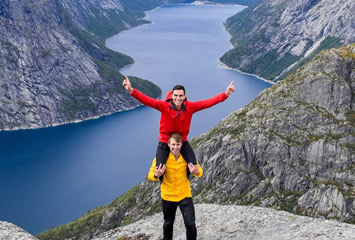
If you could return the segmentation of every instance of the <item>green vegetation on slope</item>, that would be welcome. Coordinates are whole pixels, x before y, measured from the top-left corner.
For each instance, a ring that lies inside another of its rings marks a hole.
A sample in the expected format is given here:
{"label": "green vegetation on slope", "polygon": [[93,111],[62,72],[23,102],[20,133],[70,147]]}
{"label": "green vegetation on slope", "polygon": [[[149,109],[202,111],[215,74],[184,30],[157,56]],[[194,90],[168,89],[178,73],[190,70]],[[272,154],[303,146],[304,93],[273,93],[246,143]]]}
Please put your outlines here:
{"label": "green vegetation on slope", "polygon": [[[145,186],[139,185],[135,186],[118,198],[106,206],[102,206],[89,211],[83,216],[71,222],[51,229],[42,233],[37,236],[40,240],[51,240],[74,239],[78,239],[89,236],[112,229],[117,227],[126,225],[136,221],[142,217],[161,212],[161,203],[160,199],[152,203],[146,200],[151,196],[153,190],[156,185],[153,183],[149,183]],[[138,211],[145,213],[140,216],[136,215],[132,216],[128,213],[131,211]],[[106,216],[110,215],[110,217]]]}
{"label": "green vegetation on slope", "polygon": [[63,22],[65,26],[70,32],[74,36],[75,36],[79,43],[82,48],[94,59],[104,63],[109,64],[118,68],[121,68],[126,65],[133,63],[133,59],[130,57],[120,53],[111,50],[106,47],[103,39],[99,37],[101,35],[93,35],[83,30],[78,28],[73,22],[71,15],[67,12],[65,8],[58,3],[58,8],[62,16]]}
{"label": "green vegetation on slope", "polygon": [[[107,83],[103,85],[97,83],[85,88],[70,90],[61,89],[62,94],[68,98],[63,102],[61,110],[69,119],[80,118],[79,114],[84,114],[83,118],[90,113],[95,115],[99,114],[95,105],[92,100],[96,96],[108,93],[111,98],[125,91],[121,83],[124,77],[119,71],[120,68],[134,62],[132,58],[118,52],[113,51],[105,46],[105,38],[125,29],[123,25],[122,21],[128,22],[132,25],[137,25],[147,22],[143,20],[137,20],[137,17],[124,12],[117,12],[113,10],[107,10],[108,18],[101,15],[94,9],[90,9],[95,13],[95,17],[90,16],[88,28],[94,33],[94,35],[80,29],[74,24],[71,16],[58,1],[57,4],[64,25],[78,41],[80,45],[92,58],[97,65],[99,74]],[[157,98],[161,95],[161,91],[158,86],[146,80],[132,77],[132,81],[135,87],[153,98]],[[137,13],[134,15],[143,15]]]}
{"label": "green vegetation on slope", "polygon": [[[78,239],[81,237],[94,234],[98,229],[102,229],[101,222],[105,212],[106,211],[115,206],[119,206],[123,209],[125,209],[133,207],[135,203],[135,196],[139,188],[136,186],[117,199],[109,205],[104,207],[99,207],[90,211],[82,217],[77,219],[70,223],[59,226],[48,231],[42,233],[37,236],[40,240],[52,240],[73,239],[71,238]],[[113,228],[116,226],[110,226]],[[123,221],[125,220],[123,216]]]}
{"label": "green vegetation on slope", "polygon": [[123,11],[116,9],[97,9],[93,7],[90,9],[94,16],[90,15],[88,17],[88,24],[87,26],[88,30],[101,40],[104,40],[109,37],[122,31],[127,29],[129,26],[132,27],[146,23],[150,22],[141,18],[145,17],[144,11],[150,10],[162,5],[166,2],[162,0],[147,0],[143,1],[139,0],[121,0],[120,2],[124,8]]}
{"label": "green vegetation on slope", "polygon": [[[255,6],[261,3],[264,0],[214,0],[209,2],[214,2],[222,4],[237,4],[247,6]],[[188,2],[194,2],[194,0],[190,1]]]}
{"label": "green vegetation on slope", "polygon": [[[270,15],[274,15],[271,24],[271,28],[278,26],[277,20],[284,5],[277,6],[273,11],[268,10],[265,4],[262,4],[254,9],[250,7],[245,9],[239,13],[227,19],[225,26],[232,36],[231,41],[234,47],[219,59],[228,66],[233,68],[237,68],[244,72],[256,74],[267,79],[272,79],[277,76],[286,68],[301,58],[288,53],[282,56],[278,53],[276,49],[265,50],[266,45],[270,43],[269,39],[266,35],[265,28],[255,32],[254,30],[256,23],[259,23],[270,17]],[[247,63],[242,63],[248,55],[249,58]]]}
{"label": "green vegetation on slope", "polygon": [[[238,69],[244,72],[255,74],[267,79],[273,80],[277,77],[278,79],[283,79],[291,73],[303,65],[321,51],[325,49],[335,48],[341,46],[341,39],[334,37],[327,37],[316,50],[309,57],[302,59],[302,56],[296,56],[289,53],[279,54],[279,49],[271,49],[270,36],[275,33],[281,30],[278,22],[285,8],[286,0],[278,5],[269,5],[263,3],[254,8],[250,7],[227,19],[225,26],[232,36],[231,41],[233,48],[222,56],[220,60],[229,67]],[[306,51],[315,43],[309,38],[304,50]],[[289,72],[281,76],[282,72],[297,61],[297,63]],[[260,23],[267,22],[267,28]],[[289,44],[293,44],[291,41]]]}
{"label": "green vegetation on slope", "polygon": [[[323,40],[318,48],[312,52],[313,53],[308,56],[309,57],[303,58],[293,66],[291,70],[281,76],[280,79],[284,79],[288,76],[293,72],[301,67],[315,57],[317,54],[326,49],[335,48],[342,46],[341,39],[339,38],[334,37],[330,37],[328,36]],[[307,50],[309,48],[308,46]]]}

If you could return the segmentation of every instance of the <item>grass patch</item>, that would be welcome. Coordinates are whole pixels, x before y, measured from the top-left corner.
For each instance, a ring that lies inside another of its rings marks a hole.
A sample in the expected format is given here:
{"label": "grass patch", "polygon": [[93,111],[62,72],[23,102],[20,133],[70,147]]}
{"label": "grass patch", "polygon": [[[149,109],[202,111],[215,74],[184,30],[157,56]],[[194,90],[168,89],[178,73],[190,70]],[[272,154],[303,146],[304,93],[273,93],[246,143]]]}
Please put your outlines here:
{"label": "grass patch", "polygon": [[346,120],[350,123],[352,127],[355,127],[355,111],[350,109],[346,114]]}
{"label": "grass patch", "polygon": [[[136,186],[115,200],[108,206],[104,206],[88,211],[88,213],[70,223],[59,226],[48,231],[42,233],[37,236],[40,240],[52,240],[75,239],[80,239],[89,234],[91,236],[98,231],[102,230],[101,225],[102,218],[106,210],[107,210],[113,207],[119,208],[126,209],[134,208],[136,204],[136,195],[140,187]],[[123,218],[122,222],[127,223],[130,221],[129,217],[125,217],[127,218]],[[117,223],[118,226],[122,223]]]}
{"label": "grass patch", "polygon": [[[291,70],[284,74],[279,78],[280,80],[285,78],[289,76],[290,74],[294,72],[298,69],[303,66],[308,62],[314,58],[317,54],[326,49],[335,48],[342,46],[342,42],[341,44],[342,39],[336,37],[332,37],[328,36],[327,38],[323,40],[319,47],[315,50],[307,57],[301,59]],[[307,47],[309,48],[310,41],[309,44],[307,42]]]}
{"label": "grass patch", "polygon": [[280,207],[280,209],[291,213],[295,213],[295,211],[294,210],[297,205],[297,202],[298,198],[302,196],[302,193],[293,191],[283,191],[279,193],[281,193],[281,196],[278,202],[278,204]]}
{"label": "grass patch", "polygon": [[47,239],[50,240],[55,240],[70,239],[74,238],[79,239],[84,233],[88,234],[93,234],[96,230],[98,225],[100,227],[101,220],[105,210],[106,209],[102,207],[92,210],[82,217],[76,220],[71,223],[60,226],[40,234],[37,237],[41,240]]}
{"label": "grass patch", "polygon": [[67,98],[62,103],[61,109],[60,109],[62,113],[64,113],[68,118],[72,119],[76,119],[80,118],[80,114],[86,112],[86,114],[93,115],[97,114],[97,109],[91,97],[96,95],[97,93],[98,84],[92,86],[84,88],[76,89],[70,91],[62,89],[58,90]]}

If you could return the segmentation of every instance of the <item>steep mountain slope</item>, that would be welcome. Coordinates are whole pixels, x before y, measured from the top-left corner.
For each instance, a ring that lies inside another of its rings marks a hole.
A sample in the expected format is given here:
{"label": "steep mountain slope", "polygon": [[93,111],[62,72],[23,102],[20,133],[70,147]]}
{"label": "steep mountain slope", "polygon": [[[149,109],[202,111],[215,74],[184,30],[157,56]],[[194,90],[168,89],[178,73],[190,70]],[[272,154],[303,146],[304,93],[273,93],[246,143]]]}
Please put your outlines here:
{"label": "steep mountain slope", "polygon": [[[261,93],[254,101],[244,108],[233,113],[204,135],[193,139],[192,143],[198,160],[204,169],[204,176],[199,179],[192,179],[193,197],[197,203],[214,203],[263,206],[309,216],[320,216],[355,223],[355,143],[355,104],[354,100],[355,74],[353,70],[355,66],[355,43],[342,48],[323,51],[301,69],[284,80]],[[143,217],[160,211],[160,185],[144,181],[110,204],[90,211],[84,216],[71,223],[57,227],[40,235],[39,239],[63,239],[67,238],[82,239],[88,238],[110,229],[133,222]]]}
{"label": "steep mountain slope", "polygon": [[[73,22],[69,13],[58,0],[28,1],[13,1],[5,0],[0,3],[0,101],[0,129],[36,128],[57,125],[100,116],[132,108],[139,104],[131,99],[121,85],[122,75],[117,71],[120,67],[133,62],[131,58],[106,49],[98,38],[79,28],[77,23]],[[160,88],[146,81],[134,79],[143,91],[157,98],[160,94]]]}
{"label": "steep mountain slope", "polygon": [[351,222],[355,221],[355,121],[355,104],[354,99],[355,75],[354,71],[355,61],[355,43],[339,49],[327,50],[318,55],[308,64],[278,84],[260,94],[257,99],[244,108],[232,114],[207,133],[196,139],[194,143],[199,160],[209,174],[196,183],[196,187],[201,192],[197,199],[206,202],[249,204],[271,207],[311,216],[322,216]]}
{"label": "steep mountain slope", "polygon": [[136,0],[80,0],[76,1],[66,0],[60,0],[65,9],[69,12],[72,17],[74,22],[76,22],[80,28],[85,30],[93,34],[101,39],[104,39],[113,35],[121,31],[145,23],[149,21],[142,19],[144,16],[144,11],[149,10],[168,2],[163,0],[149,0],[144,1]]}
{"label": "steep mountain slope", "polygon": [[294,67],[294,69],[305,63],[322,50],[355,42],[355,20],[353,16],[355,11],[355,2],[350,0],[330,1],[332,0],[304,0],[300,1],[280,0],[266,0],[255,8],[248,8],[227,20],[226,25],[227,30],[232,34],[232,39],[233,49],[228,52],[221,57],[221,61],[230,67],[239,69],[244,72],[256,74],[266,79],[273,80],[278,80],[284,77],[284,75]]}

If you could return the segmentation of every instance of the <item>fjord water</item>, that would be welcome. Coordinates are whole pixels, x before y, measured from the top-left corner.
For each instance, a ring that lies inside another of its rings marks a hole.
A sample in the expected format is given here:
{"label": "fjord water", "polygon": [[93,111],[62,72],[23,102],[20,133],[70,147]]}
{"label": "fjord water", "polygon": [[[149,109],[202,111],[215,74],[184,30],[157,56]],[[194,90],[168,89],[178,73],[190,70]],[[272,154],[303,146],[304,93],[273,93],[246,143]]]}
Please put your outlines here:
{"label": "fjord water", "polygon": [[[159,112],[146,107],[141,107],[134,110],[80,123],[44,129],[0,132],[0,220],[11,222],[34,234],[70,221],[81,216],[90,209],[107,204],[144,179],[154,156],[158,139]],[[122,73],[151,80],[162,88],[164,97],[167,90],[176,84],[182,84],[186,87],[188,99],[194,101],[210,97],[225,90],[230,81],[234,80],[237,90],[230,98],[214,107],[195,114],[191,126],[190,139],[207,131],[232,112],[244,106],[254,99],[260,91],[271,85],[256,78],[221,68],[217,59],[230,49],[229,34],[224,30],[222,22],[244,8],[240,6],[204,5],[169,5],[147,13],[147,18],[154,23],[137,27],[119,34],[107,40],[108,47],[132,56],[137,63],[122,69]]]}

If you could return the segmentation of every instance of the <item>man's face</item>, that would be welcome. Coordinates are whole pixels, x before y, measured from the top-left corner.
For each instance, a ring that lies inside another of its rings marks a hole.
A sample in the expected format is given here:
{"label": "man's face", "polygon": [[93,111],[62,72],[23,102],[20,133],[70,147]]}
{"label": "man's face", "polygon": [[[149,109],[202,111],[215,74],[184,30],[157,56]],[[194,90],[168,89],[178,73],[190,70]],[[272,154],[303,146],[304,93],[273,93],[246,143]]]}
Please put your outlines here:
{"label": "man's face", "polygon": [[170,151],[173,155],[177,155],[181,153],[180,152],[182,146],[182,142],[177,142],[175,139],[171,138],[170,138],[168,143],[169,149],[170,147]]}
{"label": "man's face", "polygon": [[181,108],[182,104],[186,97],[183,90],[174,90],[172,94],[172,99],[177,108]]}

